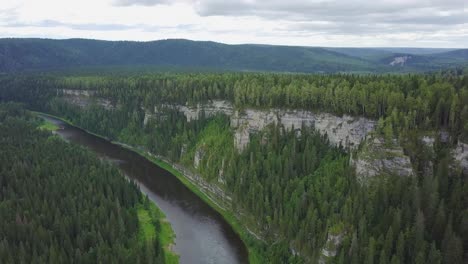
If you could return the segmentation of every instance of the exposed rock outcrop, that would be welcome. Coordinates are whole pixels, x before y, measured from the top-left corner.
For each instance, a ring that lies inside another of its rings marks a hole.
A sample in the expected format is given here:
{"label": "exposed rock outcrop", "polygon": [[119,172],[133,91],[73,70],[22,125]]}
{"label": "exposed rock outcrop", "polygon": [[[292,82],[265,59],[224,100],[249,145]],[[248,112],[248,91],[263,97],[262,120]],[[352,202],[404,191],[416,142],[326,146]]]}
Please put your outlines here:
{"label": "exposed rock outcrop", "polygon": [[344,234],[340,233],[338,234],[328,234],[326,245],[326,247],[322,249],[322,253],[323,255],[328,257],[332,257],[336,256],[337,251],[337,247],[341,244],[342,240],[343,240]]}
{"label": "exposed rock outcrop", "polygon": [[455,159],[461,167],[463,174],[468,175],[468,144],[463,142],[459,141],[453,153]]}
{"label": "exposed rock outcrop", "polygon": [[145,111],[144,119],[143,123],[145,124],[143,125],[147,125],[150,119],[152,119],[154,115],[151,113],[147,111]]}
{"label": "exposed rock outcrop", "polygon": [[341,117],[326,113],[315,113],[310,111],[298,110],[285,110],[281,109],[261,110],[248,109],[242,112],[236,111],[231,118],[231,126],[236,128],[235,142],[238,149],[241,150],[247,145],[249,138],[245,135],[254,132],[258,132],[268,125],[274,123],[283,125],[287,130],[301,128],[302,125],[310,127],[312,126],[322,134],[327,134],[330,143],[334,145],[341,145],[345,147],[354,148],[358,146],[361,141],[365,139],[369,132],[373,131],[375,126],[375,121],[360,117],[357,118],[345,115]]}
{"label": "exposed rock outcrop", "polygon": [[218,173],[218,183],[221,183],[219,184],[225,185],[226,183],[224,176],[225,163],[225,159],[223,157],[222,161],[221,168]]}
{"label": "exposed rock outcrop", "polygon": [[195,169],[199,168],[201,162],[205,153],[205,152],[202,147],[200,147],[196,149],[194,156],[194,161],[193,165]]}
{"label": "exposed rock outcrop", "polygon": [[391,145],[385,144],[383,140],[379,138],[375,138],[370,140],[367,140],[363,148],[351,162],[355,167],[357,176],[361,181],[367,178],[379,175],[389,175],[410,176],[414,174],[410,158],[404,154],[402,148],[394,142]]}
{"label": "exposed rock outcrop", "polygon": [[435,142],[435,138],[431,136],[423,136],[421,139],[422,143],[428,147],[433,148]]}
{"label": "exposed rock outcrop", "polygon": [[65,100],[71,104],[78,106],[81,108],[85,108],[89,106],[94,103],[103,107],[108,110],[114,109],[115,108],[110,99],[102,98],[96,96],[96,91],[91,90],[87,90],[57,89],[57,95],[61,97]]}
{"label": "exposed rock outcrop", "polygon": [[198,119],[200,115],[204,112],[205,116],[208,117],[213,116],[219,113],[222,113],[230,117],[233,113],[233,108],[230,102],[219,100],[213,100],[206,104],[198,104],[194,107],[190,106],[186,106],[180,105],[176,106],[179,111],[183,113],[186,117],[188,121]]}
{"label": "exposed rock outcrop", "polygon": [[96,93],[96,91],[92,90],[88,90],[70,89],[58,89],[57,91],[57,95],[70,96],[81,96],[90,97],[95,95]]}
{"label": "exposed rock outcrop", "polygon": [[321,255],[319,259],[319,264],[323,264],[327,263],[327,259],[331,258],[336,256],[337,252],[338,249],[342,242],[344,237],[344,233],[340,232],[341,233],[333,234],[329,233],[327,237],[327,240],[324,247],[322,248]]}
{"label": "exposed rock outcrop", "polygon": [[357,146],[361,141],[365,139],[368,133],[374,130],[375,125],[375,121],[360,117],[353,117],[345,115],[341,117],[326,113],[315,113],[311,111],[278,109],[264,110],[253,109],[235,110],[230,102],[214,100],[206,104],[193,106],[171,105],[173,106],[165,105],[161,107],[170,107],[178,110],[184,114],[188,121],[198,119],[202,112],[208,117],[220,113],[227,115],[231,118],[231,127],[235,130],[234,139],[234,143],[238,150],[243,150],[249,142],[250,134],[258,132],[267,126],[274,123],[283,125],[286,129],[300,128],[303,124],[306,126],[314,126],[317,130],[323,134],[327,134],[331,144],[353,148]]}
{"label": "exposed rock outcrop", "polygon": [[396,65],[403,66],[408,62],[406,61],[409,61],[412,57],[410,56],[401,56],[397,57],[394,57],[392,61],[388,64],[392,66],[398,66]]}

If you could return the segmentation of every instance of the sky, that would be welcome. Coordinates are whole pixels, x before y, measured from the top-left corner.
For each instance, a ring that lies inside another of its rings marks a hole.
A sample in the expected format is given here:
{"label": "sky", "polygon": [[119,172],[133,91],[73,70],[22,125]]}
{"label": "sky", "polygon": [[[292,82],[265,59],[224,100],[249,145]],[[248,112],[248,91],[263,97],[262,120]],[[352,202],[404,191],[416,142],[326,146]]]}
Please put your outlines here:
{"label": "sky", "polygon": [[468,0],[289,0],[94,0],[0,0],[0,38],[19,37],[33,37],[63,39],[68,38],[87,38],[109,40],[123,40],[144,41],[179,38],[195,40],[207,40],[232,44],[250,43],[305,46],[352,47],[417,47],[468,48]]}

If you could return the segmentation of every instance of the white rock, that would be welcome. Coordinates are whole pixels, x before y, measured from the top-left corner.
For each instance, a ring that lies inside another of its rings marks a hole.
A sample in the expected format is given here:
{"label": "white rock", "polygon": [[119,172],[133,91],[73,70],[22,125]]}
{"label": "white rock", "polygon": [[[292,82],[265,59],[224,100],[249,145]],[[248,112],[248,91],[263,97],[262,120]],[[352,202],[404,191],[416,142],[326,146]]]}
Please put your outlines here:
{"label": "white rock", "polygon": [[201,160],[202,160],[205,153],[202,147],[200,147],[196,149],[194,157],[194,168],[198,168],[200,166]]}
{"label": "white rock", "polygon": [[83,90],[61,89],[57,89],[57,95],[62,97],[65,100],[71,104],[78,106],[82,108],[86,108],[93,103],[95,103],[103,107],[108,110],[114,109],[115,108],[112,103],[109,99],[99,97],[95,97],[96,91],[90,90]]}
{"label": "white rock", "polygon": [[423,143],[427,146],[432,148],[435,142],[435,138],[430,136],[423,136],[421,140],[422,140]]}
{"label": "white rock", "polygon": [[[362,117],[356,118],[349,116],[340,117],[327,113],[315,113],[310,111],[298,110],[284,110],[280,109],[262,110],[247,109],[240,114],[237,110],[231,118],[231,126],[237,128],[235,144],[240,151],[246,146],[248,138],[244,135],[247,131],[251,133],[260,131],[268,125],[274,123],[283,125],[287,130],[301,128],[302,126],[313,127],[322,134],[327,134],[331,144],[354,148],[358,146],[361,141],[365,139],[368,133],[374,130],[375,125],[375,121],[367,119]],[[245,141],[239,141],[240,137]]]}
{"label": "white rock", "polygon": [[345,115],[341,117],[326,113],[315,113],[311,111],[301,110],[273,109],[267,110],[263,110],[247,108],[241,111],[235,110],[230,102],[226,101],[215,100],[203,105],[199,104],[195,106],[175,105],[164,105],[160,106],[176,109],[183,113],[188,121],[198,119],[203,110],[207,117],[220,113],[224,114],[230,117],[231,127],[235,130],[234,137],[234,141],[235,145],[238,150],[243,150],[249,142],[249,135],[260,131],[270,124],[281,124],[287,129],[297,129],[301,128],[303,124],[309,127],[313,126],[322,134],[327,134],[330,142],[335,145],[342,145],[346,147],[354,148],[358,146],[375,127],[375,121],[362,117],[353,117]]}
{"label": "white rock", "polygon": [[386,147],[383,140],[374,138],[366,141],[365,148],[359,153],[358,153],[356,158],[351,159],[351,163],[355,168],[356,174],[361,181],[378,175],[396,175],[406,177],[414,175],[414,173],[410,158],[404,154],[403,150],[400,145],[395,144],[391,147]]}
{"label": "white rock", "polygon": [[459,141],[453,153],[455,159],[459,164],[462,170],[465,175],[468,175],[468,144],[463,142]]}

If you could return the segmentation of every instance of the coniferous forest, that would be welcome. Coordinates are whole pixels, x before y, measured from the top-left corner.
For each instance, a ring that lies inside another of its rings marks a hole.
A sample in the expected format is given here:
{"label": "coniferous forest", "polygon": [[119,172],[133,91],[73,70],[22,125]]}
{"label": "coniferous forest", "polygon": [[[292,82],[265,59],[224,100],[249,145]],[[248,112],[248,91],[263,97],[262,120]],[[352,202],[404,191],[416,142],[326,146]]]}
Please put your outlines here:
{"label": "coniferous forest", "polygon": [[[9,103],[0,105],[0,263],[165,263],[164,251],[158,237],[146,237],[142,234],[142,226],[137,213],[142,211],[154,212],[147,198],[143,196],[137,186],[124,178],[118,170],[109,163],[103,162],[87,149],[67,142],[49,132],[37,128],[43,122],[20,105]],[[159,225],[160,217],[159,213],[152,213],[151,222],[157,234],[160,230]]]}
{"label": "coniferous forest", "polygon": [[[128,144],[161,156],[202,176],[207,182],[219,186],[233,198],[229,206],[243,224],[256,232],[262,239],[245,236],[245,241],[258,263],[365,263],[466,263],[468,259],[468,176],[455,162],[452,152],[458,142],[468,142],[468,74],[460,70],[428,74],[388,75],[323,75],[236,73],[159,74],[115,76],[111,75],[37,75],[0,77],[0,100],[5,101],[20,101],[32,109],[57,115],[81,127],[110,139]],[[38,236],[46,236],[49,242],[45,260],[53,253],[55,258],[102,256],[104,260],[123,259],[131,254],[145,258],[146,248],[130,247],[129,240],[138,229],[133,208],[143,201],[135,187],[115,175],[115,170],[98,162],[87,151],[66,144],[35,129],[22,119],[4,117],[2,124],[2,165],[2,174],[6,175],[2,186],[12,186],[2,190],[2,212],[16,229],[26,228],[24,223],[35,223],[46,230],[29,239],[15,237],[23,233],[17,232],[0,245],[7,248],[16,247],[25,254],[9,255],[10,250],[0,250],[8,259],[23,256],[27,262],[39,245],[34,244]],[[290,130],[278,124],[270,124],[266,128],[251,135],[248,145],[240,151],[234,146],[234,137],[229,118],[223,114],[207,115],[202,111],[197,119],[188,120],[183,113],[169,105],[194,105],[206,103],[212,100],[230,101],[237,110],[278,108],[299,109],[368,118],[376,121],[377,125],[371,137],[383,139],[387,145],[398,144],[410,159],[415,173],[411,176],[379,175],[364,182],[356,175],[351,159],[365,149],[363,143],[355,149],[330,144],[329,139],[312,127],[303,126]],[[54,199],[62,196],[62,189],[80,184],[88,191],[99,190],[99,199],[94,195],[83,195],[79,206],[100,206],[101,210],[90,210],[93,219],[82,219],[79,225],[90,226],[85,236],[75,231],[79,216],[61,222],[55,234],[48,234],[46,228],[54,225],[55,215],[78,213],[54,211],[61,205],[52,206],[43,199],[34,199],[34,193],[51,201],[74,204],[72,198]],[[24,202],[24,208],[40,208],[51,213],[34,222],[33,211],[18,215],[12,214],[18,200]],[[65,90],[88,91],[92,95],[83,103],[65,99]],[[76,173],[75,184],[53,177],[46,181],[39,180],[48,175]],[[431,149],[419,139],[428,133],[447,135],[445,140],[436,135]],[[65,248],[57,248],[62,234],[74,234]],[[116,223],[104,222],[110,218],[99,218],[112,213],[122,218]],[[88,245],[85,238],[90,234],[98,237],[99,245]],[[192,162],[201,148],[204,154],[197,166]],[[45,195],[46,185],[63,187]],[[324,256],[324,248],[337,253],[334,257]],[[93,184],[81,182],[79,177],[94,179]],[[156,112],[156,117],[146,120],[147,111]],[[18,190],[18,186],[30,186],[24,195]],[[107,175],[105,179],[91,177],[96,173]],[[339,237],[340,243],[332,243],[330,237]],[[156,243],[152,254],[159,255]],[[217,179],[223,171],[223,184]],[[109,247],[108,240],[119,241]],[[39,183],[45,187],[35,190]],[[53,169],[43,162],[51,162]]]}

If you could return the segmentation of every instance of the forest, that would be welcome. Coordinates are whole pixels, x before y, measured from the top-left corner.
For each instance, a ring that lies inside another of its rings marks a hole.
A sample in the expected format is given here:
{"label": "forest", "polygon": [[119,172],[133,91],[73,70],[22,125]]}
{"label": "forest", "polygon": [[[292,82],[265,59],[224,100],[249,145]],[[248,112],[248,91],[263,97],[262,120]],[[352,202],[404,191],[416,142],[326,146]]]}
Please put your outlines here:
{"label": "forest", "polygon": [[[21,101],[31,108],[60,116],[79,126],[111,139],[143,148],[199,173],[209,182],[219,185],[232,196],[232,211],[240,214],[243,223],[261,234],[266,242],[253,241],[264,263],[308,263],[320,260],[330,263],[464,263],[468,260],[468,176],[455,166],[451,150],[457,142],[468,140],[468,74],[461,70],[427,74],[389,75],[355,75],[351,74],[319,75],[251,73],[146,74],[112,75],[42,75],[1,77],[0,82],[0,100],[5,101]],[[274,124],[251,136],[250,142],[242,152],[235,149],[233,132],[226,115],[205,116],[202,112],[197,120],[187,120],[181,112],[165,106],[169,104],[194,105],[211,100],[224,100],[232,102],[236,109],[254,108],[263,109],[273,108],[302,109],[339,115],[364,116],[377,121],[375,136],[398,142],[414,164],[431,164],[431,173],[416,167],[414,177],[378,177],[364,184],[358,181],[351,163],[351,156],[361,149],[349,150],[329,144],[327,136],[319,133],[312,127],[301,127],[291,131]],[[77,105],[63,99],[64,90],[91,91],[93,100],[87,105]],[[436,133],[443,131],[450,135],[448,143],[437,139],[431,151],[417,139],[426,131]],[[337,257],[323,257],[323,249],[333,247],[329,242],[331,236],[341,237],[341,243],[335,248]],[[145,113],[156,108],[161,112],[155,118],[144,123]],[[204,157],[196,168],[193,164],[194,156],[202,148]],[[219,171],[223,172],[224,184],[219,183]],[[111,104],[103,106],[99,100],[108,100]]]}
{"label": "forest", "polygon": [[[159,239],[161,214],[140,191],[136,184],[129,181],[109,162],[103,162],[87,149],[67,142],[38,127],[44,122],[17,103],[0,104],[0,195],[0,258],[2,263],[165,263],[165,252]],[[150,223],[155,231],[155,236],[144,235],[140,213],[148,214]]]}
{"label": "forest", "polygon": [[[0,39],[0,73],[7,73],[28,71],[35,72],[49,71],[53,70],[58,72],[87,70],[92,72],[99,68],[113,68],[114,73],[123,69],[137,72],[143,70],[153,71],[158,70],[189,71],[213,71],[217,72],[230,71],[256,71],[313,73],[362,72],[384,73],[391,72],[420,72],[458,66],[466,66],[468,56],[467,49],[433,49],[429,51],[422,49],[358,48],[351,49],[343,48],[309,47],[273,45],[257,45],[253,44],[233,45],[209,41],[195,41],[184,39],[169,39],[145,42],[133,41],[107,41],[88,39],[63,39],[11,38],[9,39]],[[394,59],[403,56],[411,56],[404,65],[392,66],[391,63]]]}

